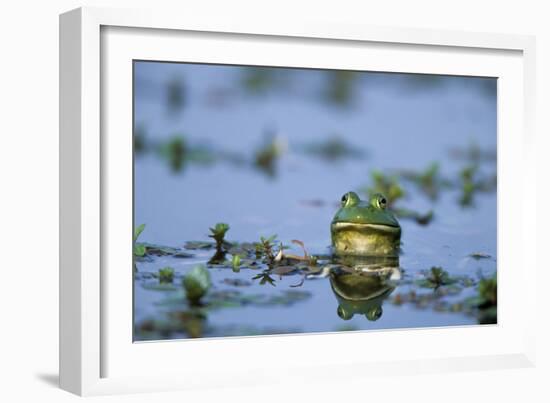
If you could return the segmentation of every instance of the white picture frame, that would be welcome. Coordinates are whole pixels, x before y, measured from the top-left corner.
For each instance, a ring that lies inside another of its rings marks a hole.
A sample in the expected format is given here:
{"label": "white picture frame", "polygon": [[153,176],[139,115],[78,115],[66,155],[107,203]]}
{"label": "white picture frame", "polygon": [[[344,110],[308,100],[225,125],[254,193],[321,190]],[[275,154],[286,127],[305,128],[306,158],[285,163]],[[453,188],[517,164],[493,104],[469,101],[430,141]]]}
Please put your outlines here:
{"label": "white picture frame", "polygon": [[[317,21],[217,20],[157,11],[80,8],[60,16],[60,386],[79,395],[123,393],[234,385],[250,385],[270,381],[274,376],[285,382],[330,378],[384,373],[389,375],[428,372],[534,366],[535,288],[527,279],[536,277],[533,246],[526,235],[536,233],[534,213],[518,197],[506,197],[534,187],[533,130],[534,87],[534,38],[528,36],[344,25]],[[115,129],[128,134],[128,93],[131,89],[131,76],[126,78],[128,61],[137,58],[172,60],[171,49],[183,40],[194,61],[221,62],[289,65],[289,54],[296,66],[345,67],[352,63],[375,70],[463,74],[499,77],[498,123],[499,231],[498,238],[499,284],[499,322],[497,326],[302,335],[272,336],[132,344],[128,322],[131,290],[124,286],[129,270],[118,274],[109,269],[115,261],[125,265],[124,254],[114,255],[112,244],[131,246],[131,215],[123,213],[133,185],[129,182],[131,137],[108,135]],[[368,344],[378,346],[367,354],[354,354],[358,346]],[[340,58],[323,59],[324,49],[342,53]],[[367,62],[358,57],[366,51],[378,56]],[[295,47],[311,51],[302,57]],[[407,55],[407,63],[396,67]],[[342,346],[336,355],[334,346]]]}

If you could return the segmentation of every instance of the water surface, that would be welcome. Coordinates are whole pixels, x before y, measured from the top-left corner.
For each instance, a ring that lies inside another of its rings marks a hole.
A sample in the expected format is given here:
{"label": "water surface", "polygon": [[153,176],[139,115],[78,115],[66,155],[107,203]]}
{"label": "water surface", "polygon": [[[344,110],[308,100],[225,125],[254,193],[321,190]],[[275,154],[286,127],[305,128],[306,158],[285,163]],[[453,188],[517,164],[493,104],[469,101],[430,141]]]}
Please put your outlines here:
{"label": "water surface", "polygon": [[[478,324],[478,315],[460,307],[460,302],[476,295],[478,279],[496,272],[496,189],[475,192],[471,205],[461,205],[460,171],[473,162],[457,151],[482,150],[481,156],[474,161],[477,177],[484,179],[496,176],[496,160],[490,156],[496,152],[496,83],[495,79],[375,73],[339,73],[315,70],[285,69],[253,69],[244,67],[144,62],[135,62],[135,127],[138,138],[146,145],[135,150],[134,224],[147,224],[138,241],[183,248],[187,241],[210,241],[208,228],[221,221],[231,225],[226,237],[229,242],[252,242],[274,234],[297,255],[302,251],[290,241],[297,239],[303,241],[310,254],[330,254],[330,223],[343,193],[354,189],[364,197],[364,189],[372,185],[372,171],[393,175],[404,171],[422,172],[433,162],[439,163],[439,176],[450,182],[433,201],[413,183],[399,179],[408,195],[395,205],[423,213],[433,209],[434,219],[422,226],[412,219],[399,219],[402,227],[401,282],[382,302],[382,315],[376,320],[369,320],[362,314],[345,321],[337,315],[338,302],[327,278],[309,278],[299,285],[302,275],[273,276],[274,285],[253,280],[263,269],[242,268],[237,274],[228,266],[210,266],[213,296],[228,295],[226,306],[208,307],[208,296],[200,313],[188,306],[180,279],[196,264],[207,264],[214,250],[187,250],[193,257],[154,256],[136,261],[135,286],[135,340],[303,332],[382,329]],[[454,277],[472,279],[472,284],[437,290],[419,287],[418,283],[433,266],[441,267]],[[178,162],[166,155],[166,147],[175,137],[184,139],[185,156]],[[280,154],[266,167],[256,163],[259,153],[273,142]],[[173,285],[158,286],[157,270],[168,265],[176,270]],[[322,145],[330,141],[349,146],[340,154],[323,153]],[[433,298],[435,292],[444,295]]]}

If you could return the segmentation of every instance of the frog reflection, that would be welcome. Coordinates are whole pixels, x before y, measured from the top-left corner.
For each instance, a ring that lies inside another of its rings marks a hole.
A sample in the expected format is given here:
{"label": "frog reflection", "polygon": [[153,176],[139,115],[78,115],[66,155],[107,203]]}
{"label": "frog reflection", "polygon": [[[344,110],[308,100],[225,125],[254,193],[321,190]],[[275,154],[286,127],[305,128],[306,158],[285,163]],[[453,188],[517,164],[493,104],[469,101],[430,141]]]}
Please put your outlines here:
{"label": "frog reflection", "polygon": [[[396,283],[402,275],[399,268],[398,259],[361,259],[351,266],[347,264],[330,271],[330,284],[338,302],[337,315],[344,320],[350,320],[355,315],[363,315],[370,321],[377,321],[382,315],[383,311],[382,306],[383,302],[393,291],[396,287]],[[345,263],[350,263],[348,258]]]}

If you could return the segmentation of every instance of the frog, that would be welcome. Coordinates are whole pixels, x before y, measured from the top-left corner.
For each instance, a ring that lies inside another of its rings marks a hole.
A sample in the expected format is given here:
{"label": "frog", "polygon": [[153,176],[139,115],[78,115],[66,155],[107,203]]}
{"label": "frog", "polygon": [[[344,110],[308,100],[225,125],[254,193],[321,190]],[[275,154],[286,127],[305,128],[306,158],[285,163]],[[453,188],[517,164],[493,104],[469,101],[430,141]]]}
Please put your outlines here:
{"label": "frog", "polygon": [[393,278],[397,275],[400,279],[400,270],[395,266],[390,272],[383,275],[378,273],[340,270],[332,270],[330,274],[330,283],[332,290],[336,297],[338,303],[337,314],[342,320],[348,320],[352,319],[354,315],[364,315],[368,321],[377,321],[382,316],[383,312],[382,306],[383,302],[396,288],[396,284]]}
{"label": "frog", "polygon": [[351,191],[344,194],[341,199],[341,204],[331,223],[331,234],[333,253],[337,256],[385,256],[392,257],[399,256],[401,240],[401,227],[395,216],[388,208],[388,202],[386,197],[379,193],[373,194],[368,201],[360,199],[356,192]]}

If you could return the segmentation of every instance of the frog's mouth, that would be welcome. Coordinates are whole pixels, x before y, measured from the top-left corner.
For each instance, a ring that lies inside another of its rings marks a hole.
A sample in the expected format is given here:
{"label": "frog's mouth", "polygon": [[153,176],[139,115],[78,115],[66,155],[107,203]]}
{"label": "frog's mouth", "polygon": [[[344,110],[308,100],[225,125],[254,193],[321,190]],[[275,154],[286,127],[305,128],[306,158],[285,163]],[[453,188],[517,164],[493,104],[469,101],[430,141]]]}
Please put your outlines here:
{"label": "frog's mouth", "polygon": [[332,224],[334,230],[340,231],[343,230],[347,230],[371,231],[384,232],[394,234],[400,233],[401,229],[399,226],[396,226],[387,224],[365,223],[341,222],[336,222]]}

